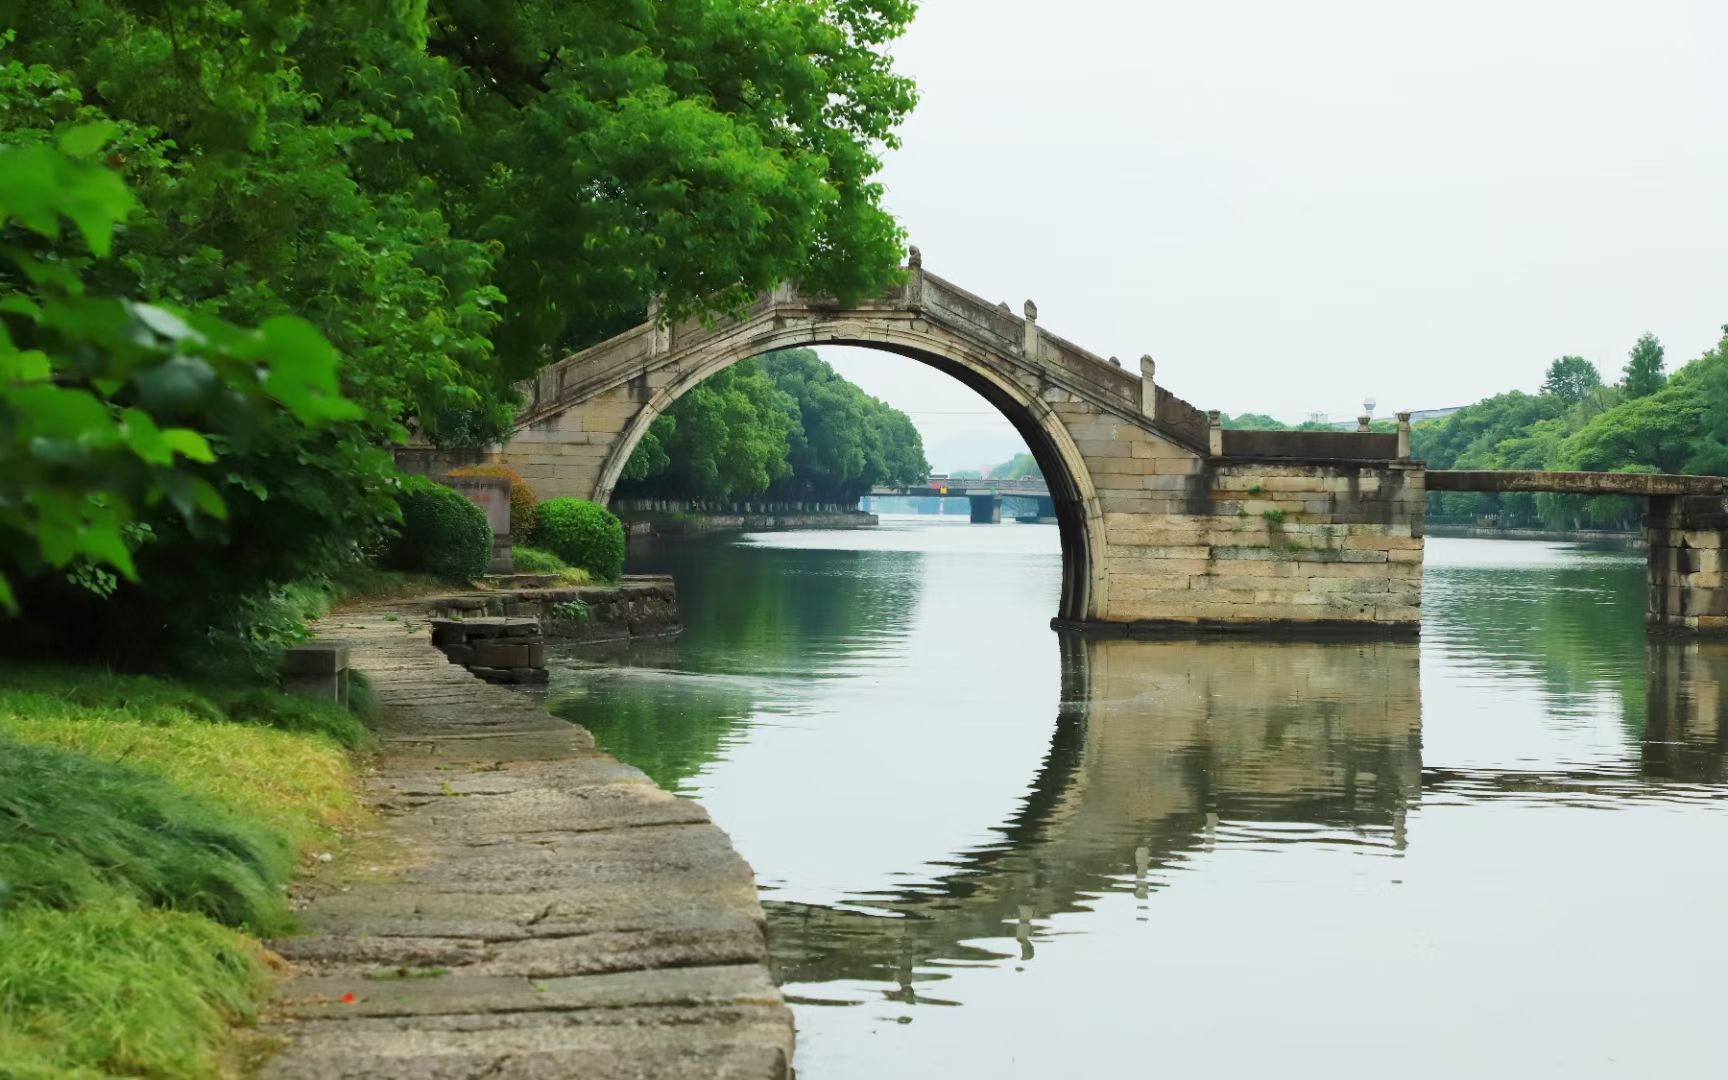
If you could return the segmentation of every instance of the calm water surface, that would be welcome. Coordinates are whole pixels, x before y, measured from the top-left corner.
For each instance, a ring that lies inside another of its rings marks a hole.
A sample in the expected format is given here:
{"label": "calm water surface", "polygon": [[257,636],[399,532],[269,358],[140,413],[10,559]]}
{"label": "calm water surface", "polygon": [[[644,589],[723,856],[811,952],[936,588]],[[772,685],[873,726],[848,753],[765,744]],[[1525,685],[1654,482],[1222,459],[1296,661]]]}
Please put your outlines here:
{"label": "calm water surface", "polygon": [[1185,1077],[1576,1077],[1728,1074],[1718,1032],[1728,968],[1728,805],[1717,676],[1728,672],[1728,646],[1647,643],[1642,627],[1642,555],[1550,544],[1430,539],[1421,643],[1099,642],[1061,637],[1047,628],[1061,582],[1054,527],[969,524],[891,518],[877,531],[776,533],[633,550],[633,568],[676,573],[689,628],[681,638],[612,652],[574,651],[555,659],[550,706],[590,727],[604,748],[707,806],[760,875],[777,972],[798,1012],[800,1079],[1164,1074]]}

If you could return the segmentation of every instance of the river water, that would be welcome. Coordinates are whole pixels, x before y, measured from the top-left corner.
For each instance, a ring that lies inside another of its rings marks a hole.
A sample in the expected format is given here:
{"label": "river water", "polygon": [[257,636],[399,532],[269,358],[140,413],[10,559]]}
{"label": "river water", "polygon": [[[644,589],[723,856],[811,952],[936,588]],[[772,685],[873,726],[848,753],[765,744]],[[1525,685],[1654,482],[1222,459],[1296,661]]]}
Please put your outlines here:
{"label": "river water", "polygon": [[550,707],[588,726],[605,749],[708,807],[759,874],[776,971],[797,1013],[799,1080],[957,1076],[1634,1077],[1728,1073],[1718,1034],[1728,960],[1728,800],[1717,676],[1728,673],[1728,646],[1645,641],[1641,555],[1545,543],[1430,539],[1421,643],[1086,641],[1049,630],[1061,579],[1055,528],[904,518],[870,531],[773,533],[633,548],[632,569],[676,573],[688,628],[678,639],[554,656]]}

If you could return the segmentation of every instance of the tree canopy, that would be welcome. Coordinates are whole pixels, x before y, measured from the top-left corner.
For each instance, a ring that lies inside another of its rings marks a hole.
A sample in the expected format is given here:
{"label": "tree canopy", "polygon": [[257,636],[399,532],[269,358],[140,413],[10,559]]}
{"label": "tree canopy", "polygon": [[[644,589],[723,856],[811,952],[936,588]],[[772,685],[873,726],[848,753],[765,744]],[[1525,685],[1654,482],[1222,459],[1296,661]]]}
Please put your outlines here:
{"label": "tree canopy", "polygon": [[1602,385],[1602,378],[1594,365],[1584,358],[1575,356],[1563,356],[1553,361],[1547,370],[1542,389],[1542,394],[1551,395],[1569,403],[1581,402],[1594,389]]}
{"label": "tree canopy", "polygon": [[911,484],[928,475],[921,438],[908,418],[839,376],[813,350],[796,348],[737,363],[696,385],[654,421],[628,461],[618,491],[619,496],[716,499],[761,495],[785,501],[851,502],[877,484]]}
{"label": "tree canopy", "polygon": [[1628,399],[1635,399],[1648,396],[1660,390],[1666,381],[1664,348],[1653,334],[1645,333],[1637,341],[1630,353],[1621,384]]}
{"label": "tree canopy", "polygon": [[[1437,469],[1530,469],[1721,474],[1728,470],[1728,338],[1666,379],[1661,375],[1662,351],[1654,336],[1646,334],[1633,349],[1626,382],[1616,387],[1603,387],[1590,364],[1575,357],[1563,357],[1551,365],[1541,394],[1534,396],[1514,391],[1488,398],[1440,420],[1419,424],[1413,430],[1412,454]],[[1640,510],[1631,498],[1514,493],[1431,493],[1430,514],[1465,521],[1493,514],[1504,526],[1589,527],[1627,527],[1639,520]],[[1655,376],[1656,388],[1640,395],[1632,393],[1634,367],[1645,376]]]}
{"label": "tree canopy", "polygon": [[911,81],[894,73],[883,48],[904,30],[915,7],[907,0],[523,0],[505,5],[475,0],[0,0],[1,24],[15,28],[0,92],[7,141],[73,118],[118,120],[124,132],[112,160],[138,192],[141,209],[120,240],[114,291],[187,304],[249,322],[290,311],[309,317],[348,358],[349,379],[391,419],[413,418],[434,433],[443,414],[491,410],[495,423],[455,432],[469,438],[493,435],[512,380],[524,377],[558,350],[588,343],[637,320],[655,295],[667,317],[733,310],[784,279],[855,298],[892,280],[903,248],[900,229],[880,206],[879,156],[916,100]]}
{"label": "tree canopy", "polygon": [[[654,298],[666,317],[734,312],[758,292],[790,278],[846,300],[894,281],[904,238],[881,204],[879,157],[916,100],[912,82],[894,72],[885,47],[904,30],[915,8],[908,0],[291,0],[0,0],[0,145],[8,155],[61,144],[76,129],[105,131],[98,164],[131,196],[101,247],[81,232],[7,223],[0,242],[32,260],[0,266],[3,329],[27,350],[48,270],[88,294],[169,312],[204,336],[199,357],[215,365],[217,340],[258,348],[204,326],[250,327],[329,342],[330,399],[351,402],[352,412],[311,425],[276,404],[243,425],[226,413],[168,412],[165,424],[204,438],[214,461],[176,460],[157,501],[129,496],[124,549],[102,540],[111,570],[129,558],[138,580],[67,579],[56,559],[30,565],[11,547],[0,558],[24,605],[144,647],[244,617],[252,601],[375,549],[394,515],[388,446],[418,432],[446,445],[491,442],[506,430],[516,402],[511,385],[557,355],[639,321]],[[709,465],[742,486],[779,478],[769,455],[747,444],[729,445]],[[117,428],[136,391],[92,382]],[[205,393],[204,375],[163,363],[176,393]],[[226,514],[181,514],[187,496]],[[154,331],[169,360],[191,347],[165,341]],[[753,389],[742,372],[724,402]],[[174,486],[182,469],[210,488]],[[82,227],[91,209],[61,209]]]}

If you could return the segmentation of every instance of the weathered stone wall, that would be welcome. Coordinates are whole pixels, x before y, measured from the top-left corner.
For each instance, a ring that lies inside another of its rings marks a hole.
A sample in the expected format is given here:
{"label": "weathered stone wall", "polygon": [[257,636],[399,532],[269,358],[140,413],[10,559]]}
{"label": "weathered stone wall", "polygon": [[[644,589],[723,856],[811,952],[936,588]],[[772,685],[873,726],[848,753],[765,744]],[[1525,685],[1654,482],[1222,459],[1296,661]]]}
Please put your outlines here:
{"label": "weathered stone wall", "polygon": [[521,428],[494,458],[513,467],[543,500],[558,497],[595,498],[608,457],[633,418],[644,408],[653,392],[672,378],[672,371],[651,373],[606,391],[576,407],[533,422]]}
{"label": "weathered stone wall", "polygon": [[1723,538],[1728,535],[1728,513],[1720,496],[1651,496],[1648,502],[1647,531],[1647,621],[1652,628],[1688,631],[1728,632],[1728,580],[1724,576]]}
{"label": "weathered stone wall", "polygon": [[[616,585],[530,587],[463,593],[430,598],[420,603],[427,614],[437,617],[472,619],[477,616],[510,616],[536,619],[545,638],[591,641],[614,641],[640,636],[659,636],[681,632],[683,624],[674,579],[665,575],[628,575]],[[571,600],[587,610],[585,616],[572,613]]]}
{"label": "weathered stone wall", "polygon": [[1342,628],[1381,625],[1395,631],[1415,632],[1419,618],[1424,494],[1421,469],[1390,462],[1241,461],[1203,457],[1135,426],[1087,415],[1078,403],[1056,404],[1087,460],[1102,512],[1106,554],[1104,591],[1109,600],[1106,621],[1136,630],[1206,627],[1249,629],[1268,624]]}

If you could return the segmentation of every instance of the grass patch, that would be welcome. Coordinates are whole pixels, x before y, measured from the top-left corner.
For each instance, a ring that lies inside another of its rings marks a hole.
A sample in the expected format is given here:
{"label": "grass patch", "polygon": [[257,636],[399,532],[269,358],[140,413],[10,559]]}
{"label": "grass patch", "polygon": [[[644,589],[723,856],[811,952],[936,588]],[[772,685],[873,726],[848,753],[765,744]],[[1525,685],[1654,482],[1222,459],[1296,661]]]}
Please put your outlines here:
{"label": "grass patch", "polygon": [[354,824],[359,810],[351,788],[352,768],[343,747],[365,746],[370,737],[353,711],[272,691],[229,687],[212,689],[85,668],[0,668],[0,737],[80,753],[101,762],[120,763],[155,775],[232,813],[260,821],[282,834],[297,851],[331,843],[333,831]]}
{"label": "grass patch", "polygon": [[171,1077],[195,1080],[230,1075],[231,1023],[250,1021],[268,982],[259,946],[245,936],[196,915],[143,909],[124,903],[65,912],[31,907],[8,916],[0,928],[0,1075],[13,1080],[81,1080],[106,1076]]}
{"label": "grass patch", "polygon": [[280,886],[288,880],[294,866],[287,839],[267,826],[237,817],[208,798],[184,791],[148,771],[47,747],[0,740],[0,879],[7,883],[6,905],[31,905],[59,909],[111,904],[122,897],[143,905],[201,914],[225,924],[268,934],[285,931],[292,925]]}
{"label": "grass patch", "polygon": [[0,1078],[129,1076],[211,1078],[239,1075],[242,1041],[231,1025],[250,1021],[268,985],[263,948],[248,934],[280,934],[294,928],[284,889],[300,856],[328,850],[359,816],[348,747],[365,744],[367,732],[352,711],[242,684],[192,685],[83,667],[0,667]]}
{"label": "grass patch", "polygon": [[592,578],[587,570],[570,566],[554,552],[527,546],[513,546],[512,551],[512,564],[516,572],[535,574],[557,574],[568,585],[583,585],[591,583]]}
{"label": "grass patch", "polygon": [[1275,525],[1282,524],[1285,520],[1286,516],[1286,512],[1281,510],[1268,510],[1262,512],[1261,517],[1269,523]]}

